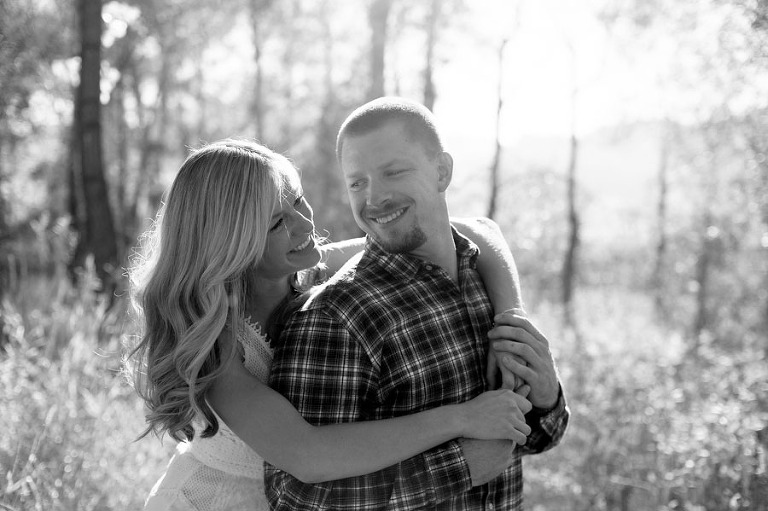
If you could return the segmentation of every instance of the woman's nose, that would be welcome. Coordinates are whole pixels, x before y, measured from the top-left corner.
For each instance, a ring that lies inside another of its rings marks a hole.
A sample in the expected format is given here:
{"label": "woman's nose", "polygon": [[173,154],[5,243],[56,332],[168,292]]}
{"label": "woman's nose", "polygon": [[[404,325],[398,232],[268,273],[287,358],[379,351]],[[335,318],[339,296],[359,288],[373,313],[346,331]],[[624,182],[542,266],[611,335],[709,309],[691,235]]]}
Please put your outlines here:
{"label": "woman's nose", "polygon": [[295,210],[290,216],[289,227],[291,232],[298,232],[302,234],[314,230],[314,224],[312,218],[312,213],[310,209],[306,214]]}

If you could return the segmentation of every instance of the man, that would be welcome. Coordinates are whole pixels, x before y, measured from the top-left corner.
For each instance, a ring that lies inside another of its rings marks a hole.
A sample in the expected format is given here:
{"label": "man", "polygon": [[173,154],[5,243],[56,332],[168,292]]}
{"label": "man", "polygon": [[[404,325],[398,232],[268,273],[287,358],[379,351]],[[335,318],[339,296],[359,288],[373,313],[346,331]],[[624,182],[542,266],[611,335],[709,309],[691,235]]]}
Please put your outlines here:
{"label": "man", "polygon": [[[336,151],[345,180],[354,217],[367,236],[365,251],[310,298],[291,318],[276,348],[272,371],[272,386],[287,397],[310,424],[324,424],[389,418],[471,399],[485,390],[485,364],[493,315],[489,298],[474,267],[477,248],[451,228],[445,194],[452,177],[453,158],[444,150],[430,112],[423,106],[396,98],[381,98],[356,109],[341,126]],[[503,441],[455,440],[374,474],[320,484],[305,484],[269,466],[265,471],[267,496],[273,509],[522,509],[522,452],[540,452],[555,445],[564,433],[569,416],[545,338],[523,318],[515,316],[493,331],[501,349],[521,358],[522,363],[502,352],[498,355],[532,387],[528,398],[534,408],[525,418],[533,431],[524,447]]]}

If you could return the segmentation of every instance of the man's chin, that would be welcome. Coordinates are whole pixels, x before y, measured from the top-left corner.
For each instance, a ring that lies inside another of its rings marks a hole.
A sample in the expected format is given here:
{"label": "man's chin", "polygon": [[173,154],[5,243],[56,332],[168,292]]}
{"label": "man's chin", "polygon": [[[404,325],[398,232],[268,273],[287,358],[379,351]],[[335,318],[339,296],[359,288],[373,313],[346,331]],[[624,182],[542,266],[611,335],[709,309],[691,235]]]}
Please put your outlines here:
{"label": "man's chin", "polygon": [[403,254],[413,252],[424,244],[428,240],[423,232],[418,228],[414,228],[409,232],[405,234],[394,232],[387,236],[383,236],[379,233],[371,232],[368,233],[386,252],[394,254]]}

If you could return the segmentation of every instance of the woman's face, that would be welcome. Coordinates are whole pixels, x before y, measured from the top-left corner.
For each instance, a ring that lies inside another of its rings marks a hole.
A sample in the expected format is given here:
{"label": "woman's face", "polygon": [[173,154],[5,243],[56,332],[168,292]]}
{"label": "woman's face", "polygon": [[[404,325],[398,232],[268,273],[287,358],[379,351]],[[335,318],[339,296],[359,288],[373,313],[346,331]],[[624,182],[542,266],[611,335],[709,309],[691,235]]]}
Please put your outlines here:
{"label": "woman's face", "polygon": [[320,252],[315,240],[312,208],[304,197],[299,178],[295,169],[291,169],[280,201],[275,205],[271,218],[263,257],[257,266],[257,271],[260,277],[274,279],[284,278],[301,270],[315,266],[320,260]]}

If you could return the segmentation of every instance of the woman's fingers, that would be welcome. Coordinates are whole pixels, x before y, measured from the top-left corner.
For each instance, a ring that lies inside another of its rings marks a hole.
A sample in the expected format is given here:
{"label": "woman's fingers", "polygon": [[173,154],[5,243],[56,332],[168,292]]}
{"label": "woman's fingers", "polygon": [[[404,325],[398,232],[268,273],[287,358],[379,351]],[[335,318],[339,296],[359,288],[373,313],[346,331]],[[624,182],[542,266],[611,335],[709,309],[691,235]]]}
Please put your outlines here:
{"label": "woman's fingers", "polygon": [[500,370],[502,381],[502,388],[510,390],[514,390],[520,383],[520,382],[516,374],[505,367],[501,365]]}
{"label": "woman's fingers", "polygon": [[534,375],[534,371],[531,366],[509,355],[501,355],[501,366],[502,377],[506,374],[511,374],[518,377],[528,383]]}
{"label": "woman's fingers", "polygon": [[488,332],[488,336],[491,342],[498,341],[515,341],[526,344],[539,353],[543,353],[549,351],[549,345],[539,340],[535,336],[525,329],[519,327],[497,326]]}
{"label": "woman's fingers", "polygon": [[[531,387],[530,399],[538,408],[549,408],[556,405],[559,385],[554,361],[550,349],[548,340],[525,318],[508,314],[503,314],[496,317],[496,325],[489,333],[492,349],[496,352],[496,356],[501,362],[500,366],[506,368],[525,380]],[[522,363],[514,357],[522,359]]]}
{"label": "woman's fingers", "polygon": [[491,346],[493,351],[495,351],[497,360],[500,357],[506,354],[522,359],[523,362],[529,365],[533,364],[538,358],[541,358],[542,354],[533,347],[520,341],[500,340],[492,340]]}
{"label": "woman's fingers", "polygon": [[464,436],[483,439],[507,438],[523,445],[531,432],[531,427],[525,422],[525,414],[530,410],[532,405],[525,397],[510,390],[499,390],[486,392],[466,403],[462,407],[465,424]]}
{"label": "woman's fingers", "polygon": [[495,389],[498,387],[497,382],[497,375],[499,367],[496,351],[493,349],[489,349],[488,353],[486,371],[486,378],[488,385],[488,389]]}
{"label": "woman's fingers", "polygon": [[492,332],[500,327],[506,327],[519,328],[525,331],[539,342],[546,346],[549,346],[549,342],[544,334],[526,317],[505,312],[495,316],[494,320],[495,326],[491,331]]}

